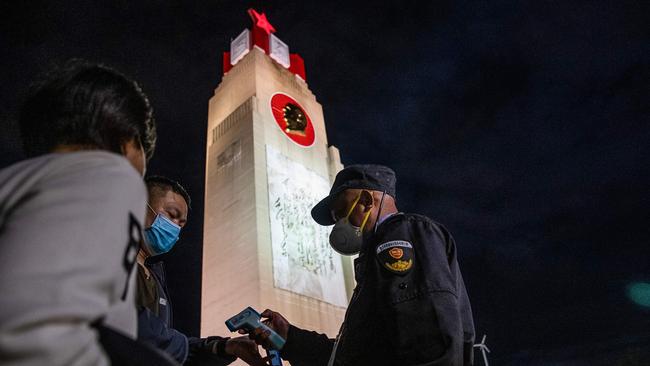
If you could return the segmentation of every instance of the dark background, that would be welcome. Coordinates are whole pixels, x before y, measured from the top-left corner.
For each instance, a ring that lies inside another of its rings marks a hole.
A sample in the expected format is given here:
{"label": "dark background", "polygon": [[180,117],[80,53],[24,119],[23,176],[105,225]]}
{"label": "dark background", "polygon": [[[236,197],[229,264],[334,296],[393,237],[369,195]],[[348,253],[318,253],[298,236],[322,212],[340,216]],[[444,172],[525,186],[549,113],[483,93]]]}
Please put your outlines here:
{"label": "dark background", "polygon": [[398,174],[398,200],[401,210],[426,214],[445,224],[456,237],[465,279],[474,310],[478,336],[487,333],[492,365],[613,365],[650,364],[650,309],[634,304],[625,292],[634,281],[650,282],[649,210],[650,158],[650,7],[648,1],[401,1],[397,2],[301,1],[129,1],[3,2],[0,6],[1,49],[0,88],[0,168],[22,158],[15,116],[29,82],[39,73],[69,58],[80,57],[112,65],[140,82],[154,105],[160,138],[148,171],[182,180],[195,200],[190,220],[179,245],[166,258],[178,329],[196,335],[199,327],[202,224],[207,104],[221,78],[221,53],[229,49],[229,41],[251,24],[245,9],[251,6],[266,13],[281,39],[305,58],[308,84],[324,108],[329,141],[340,149],[344,164],[368,162],[390,165]]}

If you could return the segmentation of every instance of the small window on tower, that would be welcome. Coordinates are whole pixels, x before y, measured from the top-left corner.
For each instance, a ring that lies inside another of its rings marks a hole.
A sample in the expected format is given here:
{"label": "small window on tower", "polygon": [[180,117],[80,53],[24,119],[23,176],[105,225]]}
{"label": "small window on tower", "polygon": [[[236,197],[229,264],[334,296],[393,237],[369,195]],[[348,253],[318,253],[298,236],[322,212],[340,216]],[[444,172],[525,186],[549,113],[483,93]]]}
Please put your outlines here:
{"label": "small window on tower", "polygon": [[231,167],[237,163],[241,160],[241,144],[240,140],[236,140],[226,148],[223,152],[218,155],[217,160],[217,169],[219,173],[224,169]]}

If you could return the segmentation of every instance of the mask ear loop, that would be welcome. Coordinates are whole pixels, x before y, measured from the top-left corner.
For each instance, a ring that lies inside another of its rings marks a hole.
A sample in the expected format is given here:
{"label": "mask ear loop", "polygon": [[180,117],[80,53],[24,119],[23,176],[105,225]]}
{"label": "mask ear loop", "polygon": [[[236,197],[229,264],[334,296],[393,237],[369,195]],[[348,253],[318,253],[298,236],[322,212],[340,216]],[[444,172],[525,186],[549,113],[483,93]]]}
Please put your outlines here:
{"label": "mask ear loop", "polygon": [[366,223],[369,218],[371,211],[369,210],[366,214],[364,218],[360,227],[359,228],[359,232],[362,233],[363,231],[363,229]]}
{"label": "mask ear loop", "polygon": [[149,209],[155,214],[153,215],[158,215],[158,213],[150,206],[148,202],[146,204]]}
{"label": "mask ear loop", "polygon": [[376,233],[378,228],[379,222],[380,217],[383,206],[384,199],[386,192],[387,191],[383,191],[382,193],[382,197],[381,198],[378,212],[374,227],[374,231],[372,232]]}
{"label": "mask ear loop", "polygon": [[[369,218],[371,211],[368,211],[365,215],[363,220],[359,228],[358,233],[360,236],[363,231],[363,229]],[[361,197],[362,191],[355,200],[347,215],[346,216],[348,219],[356,205]]]}
{"label": "mask ear loop", "polygon": [[346,220],[350,216],[353,210],[360,199],[361,197],[361,192],[354,201],[353,204],[349,210],[346,216]]}

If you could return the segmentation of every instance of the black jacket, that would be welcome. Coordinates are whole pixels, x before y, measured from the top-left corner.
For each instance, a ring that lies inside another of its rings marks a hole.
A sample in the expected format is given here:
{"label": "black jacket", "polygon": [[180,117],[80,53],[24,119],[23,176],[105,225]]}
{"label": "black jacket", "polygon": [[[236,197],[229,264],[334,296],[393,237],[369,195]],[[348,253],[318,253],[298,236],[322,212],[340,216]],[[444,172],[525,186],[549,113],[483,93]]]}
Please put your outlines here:
{"label": "black jacket", "polygon": [[[355,274],[357,285],[347,311],[340,335],[334,364],[339,366],[386,365],[468,366],[473,364],[474,325],[469,301],[457,261],[456,247],[453,238],[443,226],[421,215],[399,213],[390,217],[381,224],[376,233],[365,241],[362,251],[355,261]],[[281,354],[294,366],[322,366],[327,365],[334,342],[325,335],[303,330],[292,326]]]}
{"label": "black jacket", "polygon": [[219,356],[212,353],[212,342],[224,341],[228,338],[213,337],[203,338],[189,337],[174,329],[172,321],[173,317],[171,301],[167,289],[164,270],[162,262],[152,263],[148,261],[145,263],[156,283],[156,290],[153,301],[144,301],[148,296],[143,294],[142,282],[144,274],[141,268],[138,268],[138,294],[137,298],[138,318],[138,340],[146,343],[169,354],[180,363],[184,365],[195,366],[205,365],[222,366],[232,363],[236,358],[229,356]]}

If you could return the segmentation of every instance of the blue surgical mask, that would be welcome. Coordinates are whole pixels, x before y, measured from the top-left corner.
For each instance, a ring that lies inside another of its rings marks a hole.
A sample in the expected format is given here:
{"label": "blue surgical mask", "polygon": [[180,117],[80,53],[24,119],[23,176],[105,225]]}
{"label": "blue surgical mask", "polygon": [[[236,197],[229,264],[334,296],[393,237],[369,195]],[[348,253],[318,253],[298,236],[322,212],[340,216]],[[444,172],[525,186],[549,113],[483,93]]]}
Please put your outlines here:
{"label": "blue surgical mask", "polygon": [[[163,254],[170,251],[179,238],[181,227],[162,214],[158,213],[152,225],[144,230],[144,240],[145,244],[151,253],[151,255],[156,255]],[[149,207],[155,214],[155,211],[149,206]]]}

